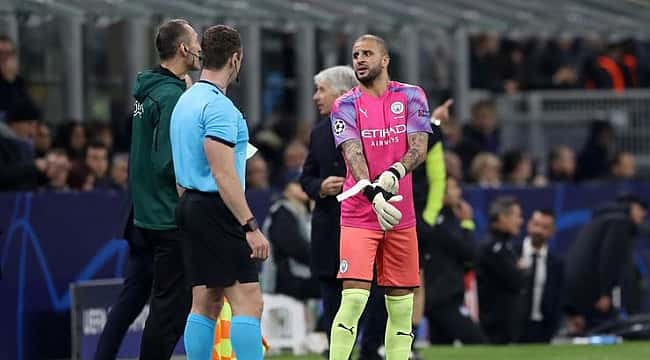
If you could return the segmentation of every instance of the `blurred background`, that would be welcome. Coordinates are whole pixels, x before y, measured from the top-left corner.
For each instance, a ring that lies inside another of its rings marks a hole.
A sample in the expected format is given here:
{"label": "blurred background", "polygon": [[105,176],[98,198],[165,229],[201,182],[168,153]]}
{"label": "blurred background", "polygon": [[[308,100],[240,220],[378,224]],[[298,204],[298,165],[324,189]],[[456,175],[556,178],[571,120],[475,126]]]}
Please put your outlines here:
{"label": "blurred background", "polygon": [[[475,214],[477,243],[489,227],[487,211],[492,200],[503,193],[518,197],[526,221],[536,208],[554,209],[557,232],[549,241],[549,248],[563,257],[594,209],[624,192],[649,199],[650,147],[650,2],[643,0],[547,0],[543,2],[508,0],[477,1],[467,0],[129,0],[0,0],[0,139],[7,144],[18,138],[28,155],[17,164],[0,157],[0,233],[2,279],[0,283],[0,336],[8,359],[67,358],[91,353],[106,313],[85,311],[71,303],[70,283],[122,276],[127,250],[126,243],[120,240],[128,209],[128,157],[133,106],[132,87],[137,73],[158,64],[154,41],[157,26],[166,19],[185,18],[200,32],[211,24],[228,24],[241,31],[245,54],[240,83],[227,91],[248,121],[252,142],[261,152],[247,167],[247,195],[260,224],[306,161],[310,130],[320,118],[312,100],[315,74],[329,66],[351,64],[351,42],[366,32],[384,37],[390,48],[390,78],[423,87],[432,110],[448,98],[454,98],[450,120],[442,124],[447,172],[460,182]],[[636,276],[635,314],[650,311],[647,292],[650,245],[643,231],[634,244],[634,257],[629,266]],[[31,165],[38,176],[12,171],[14,165]],[[124,346],[137,347],[138,340],[130,339]],[[88,309],[107,308],[106,301]]]}

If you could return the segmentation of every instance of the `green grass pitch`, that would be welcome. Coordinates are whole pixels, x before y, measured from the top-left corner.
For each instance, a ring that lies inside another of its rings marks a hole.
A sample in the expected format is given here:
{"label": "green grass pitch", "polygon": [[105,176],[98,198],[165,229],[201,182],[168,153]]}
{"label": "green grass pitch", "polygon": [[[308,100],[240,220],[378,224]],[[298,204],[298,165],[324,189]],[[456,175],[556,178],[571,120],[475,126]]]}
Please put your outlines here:
{"label": "green grass pitch", "polygon": [[[544,345],[517,345],[497,347],[493,346],[466,346],[457,348],[451,347],[433,347],[425,349],[421,353],[426,360],[439,360],[548,360],[650,360],[650,342],[629,342],[624,344],[595,346],[571,345],[556,346]],[[308,356],[274,356],[266,358],[272,360],[323,360],[319,356],[312,355]]]}

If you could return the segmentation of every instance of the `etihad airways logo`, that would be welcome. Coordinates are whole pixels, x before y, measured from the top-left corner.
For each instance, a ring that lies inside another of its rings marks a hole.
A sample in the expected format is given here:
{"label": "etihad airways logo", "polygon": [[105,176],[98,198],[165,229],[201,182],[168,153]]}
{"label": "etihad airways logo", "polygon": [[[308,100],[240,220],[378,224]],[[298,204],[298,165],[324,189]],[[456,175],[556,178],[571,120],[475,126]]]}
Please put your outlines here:
{"label": "etihad airways logo", "polygon": [[379,129],[365,129],[360,132],[362,137],[370,140],[370,146],[375,147],[381,147],[386,146],[400,142],[400,138],[399,134],[406,133],[406,125],[400,124],[389,128]]}
{"label": "etihad airways logo", "polygon": [[365,129],[361,131],[362,138],[383,138],[396,135],[401,134],[406,132],[406,125],[400,124],[389,128],[379,129]]}

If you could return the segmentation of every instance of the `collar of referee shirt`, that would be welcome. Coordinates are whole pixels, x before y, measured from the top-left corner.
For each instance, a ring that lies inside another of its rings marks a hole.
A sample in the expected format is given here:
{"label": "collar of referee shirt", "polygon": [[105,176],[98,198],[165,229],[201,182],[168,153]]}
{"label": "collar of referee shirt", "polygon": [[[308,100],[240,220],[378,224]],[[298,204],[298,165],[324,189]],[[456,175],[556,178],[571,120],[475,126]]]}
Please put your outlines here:
{"label": "collar of referee shirt", "polygon": [[213,86],[223,95],[225,95],[222,89],[216,84],[207,80],[202,79],[197,82],[201,83],[205,83]]}

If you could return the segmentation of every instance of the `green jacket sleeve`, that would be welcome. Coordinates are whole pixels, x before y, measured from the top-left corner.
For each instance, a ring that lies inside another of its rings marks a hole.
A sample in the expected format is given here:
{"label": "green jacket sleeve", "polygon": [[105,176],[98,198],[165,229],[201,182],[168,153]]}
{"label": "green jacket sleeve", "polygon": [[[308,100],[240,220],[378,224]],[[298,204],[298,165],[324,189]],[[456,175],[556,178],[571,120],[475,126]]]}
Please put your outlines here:
{"label": "green jacket sleeve", "polygon": [[158,121],[154,128],[152,147],[152,166],[154,173],[171,179],[175,179],[172,157],[170,134],[171,115],[176,104],[183,91],[178,86],[169,86],[167,90],[157,101],[158,117]]}
{"label": "green jacket sleeve", "polygon": [[446,171],[444,157],[443,145],[442,141],[438,141],[429,151],[426,158],[425,163],[426,174],[429,186],[427,193],[427,201],[422,216],[423,220],[428,224],[433,226],[440,210],[442,208],[446,183]]}

